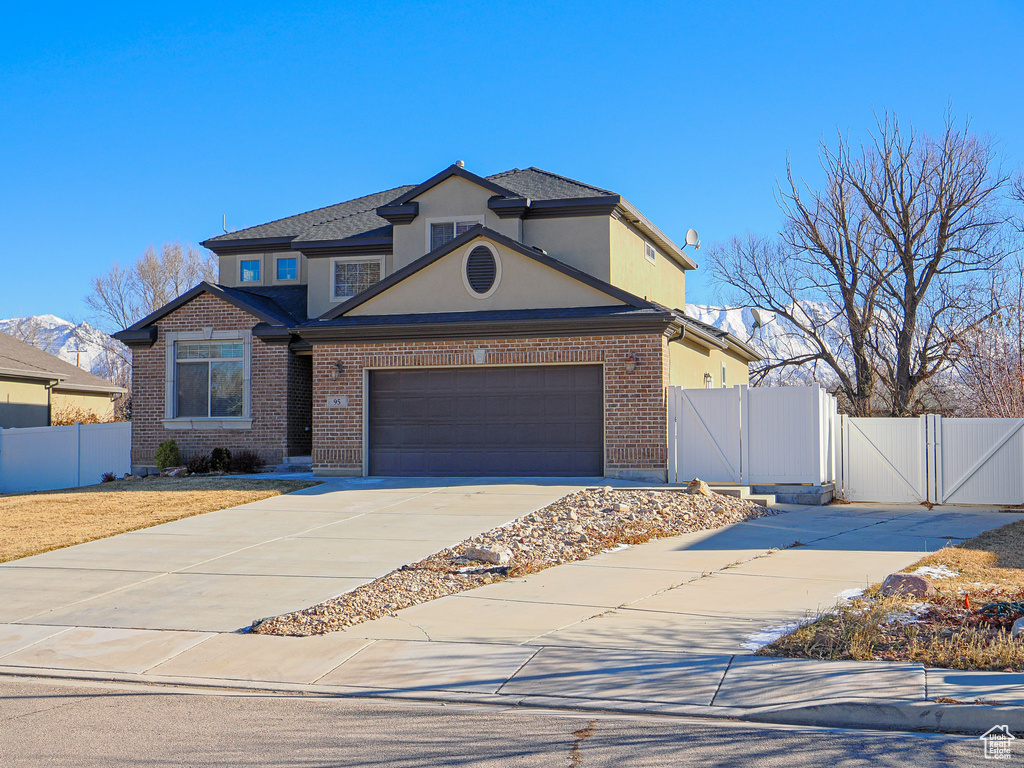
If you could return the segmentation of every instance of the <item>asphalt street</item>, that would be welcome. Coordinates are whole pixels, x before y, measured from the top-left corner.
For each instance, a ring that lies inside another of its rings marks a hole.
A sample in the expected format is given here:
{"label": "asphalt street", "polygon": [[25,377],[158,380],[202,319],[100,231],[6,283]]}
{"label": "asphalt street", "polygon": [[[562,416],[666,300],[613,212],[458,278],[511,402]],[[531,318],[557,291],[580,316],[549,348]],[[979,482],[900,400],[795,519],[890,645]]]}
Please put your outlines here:
{"label": "asphalt street", "polygon": [[11,768],[46,766],[298,766],[570,766],[786,766],[927,766],[1020,764],[1019,754],[1004,762],[985,760],[977,737],[749,725],[727,721],[589,714],[507,707],[208,692],[171,688],[1,678],[0,683],[0,766]]}

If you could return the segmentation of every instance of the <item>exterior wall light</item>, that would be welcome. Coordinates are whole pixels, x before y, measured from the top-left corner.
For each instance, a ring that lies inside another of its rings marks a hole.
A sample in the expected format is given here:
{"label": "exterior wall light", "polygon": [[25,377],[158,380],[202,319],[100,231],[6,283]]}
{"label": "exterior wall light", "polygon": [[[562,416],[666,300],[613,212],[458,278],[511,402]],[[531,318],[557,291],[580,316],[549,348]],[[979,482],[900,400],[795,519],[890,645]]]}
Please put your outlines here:
{"label": "exterior wall light", "polygon": [[630,353],[626,355],[624,367],[626,371],[630,373],[634,372],[640,361],[639,355],[635,353]]}
{"label": "exterior wall light", "polygon": [[703,377],[705,388],[711,388],[713,383],[713,379],[712,375],[708,372],[706,372]]}
{"label": "exterior wall light", "polygon": [[331,376],[332,380],[336,380],[340,379],[345,370],[345,365],[340,359],[333,364],[335,369],[331,372]]}

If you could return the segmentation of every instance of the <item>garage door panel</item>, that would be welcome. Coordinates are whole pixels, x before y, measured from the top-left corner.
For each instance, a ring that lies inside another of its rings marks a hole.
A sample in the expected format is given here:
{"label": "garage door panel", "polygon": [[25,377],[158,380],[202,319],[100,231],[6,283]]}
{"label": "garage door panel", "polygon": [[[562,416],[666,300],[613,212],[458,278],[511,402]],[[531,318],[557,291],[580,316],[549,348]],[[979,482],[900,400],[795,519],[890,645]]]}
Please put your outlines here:
{"label": "garage door panel", "polygon": [[427,369],[370,372],[369,404],[369,471],[374,475],[601,475],[603,470],[603,379],[600,365]]}

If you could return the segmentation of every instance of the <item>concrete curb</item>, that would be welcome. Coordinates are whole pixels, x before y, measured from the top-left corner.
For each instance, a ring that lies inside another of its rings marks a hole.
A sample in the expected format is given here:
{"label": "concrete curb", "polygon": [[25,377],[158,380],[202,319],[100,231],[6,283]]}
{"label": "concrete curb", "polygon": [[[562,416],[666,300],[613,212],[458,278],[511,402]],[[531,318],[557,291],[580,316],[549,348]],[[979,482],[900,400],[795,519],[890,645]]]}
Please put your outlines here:
{"label": "concrete curb", "polygon": [[920,731],[981,735],[995,725],[1007,725],[1013,733],[1024,732],[1024,707],[1004,705],[942,704],[930,702],[881,701],[838,701],[821,704],[759,709],[740,716],[745,721],[781,724],[830,726],[879,730]]}
{"label": "concrete curb", "polygon": [[340,686],[261,682],[210,678],[195,678],[28,667],[0,666],[0,677],[29,678],[68,682],[118,683],[193,690],[227,694],[296,695],[334,698],[429,702],[489,706],[519,707],[612,714],[731,720],[755,723],[887,731],[918,731],[979,736],[995,725],[1007,725],[1012,732],[1024,733],[1024,706],[962,705],[894,700],[842,700],[816,704],[747,708],[618,699],[595,699],[541,695],[463,692],[446,690],[382,689]]}

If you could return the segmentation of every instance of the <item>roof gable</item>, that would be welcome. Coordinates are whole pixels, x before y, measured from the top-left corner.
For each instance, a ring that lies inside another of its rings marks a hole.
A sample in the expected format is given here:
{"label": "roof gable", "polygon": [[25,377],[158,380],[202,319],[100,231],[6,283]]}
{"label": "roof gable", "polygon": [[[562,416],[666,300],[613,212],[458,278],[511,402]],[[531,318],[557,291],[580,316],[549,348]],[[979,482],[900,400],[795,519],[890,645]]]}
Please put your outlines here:
{"label": "roof gable", "polygon": [[390,206],[400,206],[412,201],[428,190],[454,176],[464,179],[480,186],[496,195],[507,197],[517,197],[516,193],[509,189],[494,182],[487,178],[479,176],[457,165],[452,165],[429,179],[404,193],[389,203]]}
{"label": "roof gable", "polygon": [[[124,331],[114,334],[115,338],[121,339],[122,334],[145,329],[202,294],[206,293],[223,300],[265,322],[272,326],[285,327],[296,323],[300,319],[290,315],[278,302],[283,297],[275,295],[268,296],[251,289],[243,289],[229,288],[212,284],[204,281],[154,312],[138,321]],[[278,292],[288,291],[295,292],[296,287],[277,288]],[[298,290],[304,290],[306,286],[299,286]]]}
{"label": "roof gable", "polygon": [[[654,307],[651,303],[488,228],[478,225],[446,244],[402,268],[362,293],[321,316],[321,321],[348,315],[408,313],[555,307],[626,305],[639,308]],[[498,253],[502,274],[497,289],[488,299],[476,299],[465,289],[462,277],[463,261],[469,246],[478,240],[489,243]],[[390,293],[389,300],[379,299],[384,293]]]}

